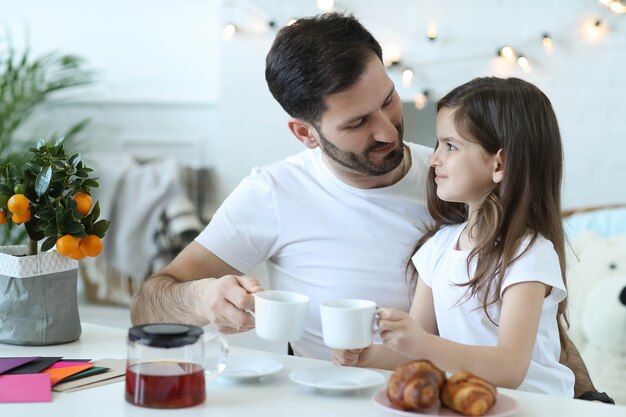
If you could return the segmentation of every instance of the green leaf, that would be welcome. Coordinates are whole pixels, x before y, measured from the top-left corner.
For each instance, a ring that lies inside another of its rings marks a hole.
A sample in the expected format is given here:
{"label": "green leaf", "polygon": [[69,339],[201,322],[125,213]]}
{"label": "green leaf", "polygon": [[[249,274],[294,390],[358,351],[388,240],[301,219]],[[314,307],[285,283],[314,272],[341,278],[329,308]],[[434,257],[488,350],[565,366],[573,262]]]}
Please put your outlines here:
{"label": "green leaf", "polygon": [[111,223],[107,220],[104,220],[104,219],[97,222],[92,226],[93,234],[97,235],[98,237],[103,238],[110,224]]}
{"label": "green leaf", "polygon": [[63,136],[59,138],[55,141],[54,146],[56,147],[62,144],[65,138]]}
{"label": "green leaf", "polygon": [[99,186],[98,182],[94,179],[87,179],[82,182],[82,186],[85,187],[98,188]]}
{"label": "green leaf", "polygon": [[71,208],[69,208],[64,211],[63,216],[63,223],[60,223],[66,226],[76,223],[80,221],[73,215],[74,210]]}
{"label": "green leaf", "polygon": [[35,191],[39,197],[43,196],[47,191],[49,187],[52,175],[52,166],[48,166],[42,170],[37,177],[35,183]]}
{"label": "green leaf", "polygon": [[100,214],[100,210],[99,201],[96,201],[96,203],[92,209],[90,215],[92,220],[90,221],[94,221],[97,220]]}
{"label": "green leaf", "polygon": [[69,162],[75,169],[77,166],[81,161],[81,155],[79,154],[73,154]]}
{"label": "green leaf", "polygon": [[52,237],[56,237],[58,234],[58,229],[55,223],[53,226],[52,224],[48,224],[46,228],[45,228],[43,232],[45,236]]}
{"label": "green leaf", "polygon": [[70,225],[63,228],[64,232],[67,234],[75,235],[81,233],[85,233],[85,227],[80,223],[74,223]]}
{"label": "green leaf", "polygon": [[39,214],[40,219],[43,221],[48,222],[53,219],[54,219],[54,210],[52,210],[44,209],[46,210],[42,210]]}
{"label": "green leaf", "polygon": [[41,250],[42,252],[47,251],[54,247],[56,243],[57,238],[56,237],[49,237],[43,242],[41,246]]}
{"label": "green leaf", "polygon": [[42,148],[45,144],[45,140],[44,138],[40,138],[37,142],[36,149],[38,149]]}

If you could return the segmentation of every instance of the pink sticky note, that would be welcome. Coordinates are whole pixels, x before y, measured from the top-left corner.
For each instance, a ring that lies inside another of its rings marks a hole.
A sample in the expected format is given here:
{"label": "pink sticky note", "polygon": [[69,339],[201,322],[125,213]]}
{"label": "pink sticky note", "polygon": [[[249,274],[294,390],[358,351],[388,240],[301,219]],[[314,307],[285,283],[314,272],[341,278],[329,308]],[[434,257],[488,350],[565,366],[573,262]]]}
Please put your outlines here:
{"label": "pink sticky note", "polygon": [[51,369],[57,369],[61,368],[78,366],[89,365],[93,366],[93,364],[89,362],[76,362],[58,361],[60,362],[56,362],[46,369],[48,370]]}
{"label": "pink sticky note", "polygon": [[34,360],[40,357],[36,356],[34,357],[4,357],[0,358],[0,374]]}
{"label": "pink sticky note", "polygon": [[0,375],[0,403],[23,402],[49,402],[52,400],[51,383],[51,375],[41,373],[37,374],[27,374],[5,375]]}

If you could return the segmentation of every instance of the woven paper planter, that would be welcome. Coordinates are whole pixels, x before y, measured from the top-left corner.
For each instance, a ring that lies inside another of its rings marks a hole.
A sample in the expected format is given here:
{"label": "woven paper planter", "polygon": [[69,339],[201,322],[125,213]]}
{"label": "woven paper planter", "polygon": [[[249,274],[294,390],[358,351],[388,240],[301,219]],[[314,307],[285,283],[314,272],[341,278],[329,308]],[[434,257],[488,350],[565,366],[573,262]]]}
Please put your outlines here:
{"label": "woven paper planter", "polygon": [[47,345],[71,342],[78,339],[81,333],[81,328],[77,300],[77,286],[78,262],[55,252],[46,252],[30,256],[19,256],[27,253],[27,246],[0,246],[0,342],[21,345]]}

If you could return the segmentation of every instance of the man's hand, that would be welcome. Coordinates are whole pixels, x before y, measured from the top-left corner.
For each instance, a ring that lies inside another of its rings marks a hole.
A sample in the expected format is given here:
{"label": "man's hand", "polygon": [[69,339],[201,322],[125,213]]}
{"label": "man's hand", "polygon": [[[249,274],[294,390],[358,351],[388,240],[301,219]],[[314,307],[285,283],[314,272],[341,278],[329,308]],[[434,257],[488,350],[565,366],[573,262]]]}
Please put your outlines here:
{"label": "man's hand", "polygon": [[333,354],[332,361],[334,365],[346,366],[363,367],[367,366],[369,360],[372,352],[372,345],[368,346],[369,347],[358,349],[347,349],[349,350],[338,349],[334,350]]}
{"label": "man's hand", "polygon": [[206,294],[200,297],[200,302],[204,304],[207,317],[220,333],[229,334],[248,331],[254,328],[255,324],[254,318],[248,311],[254,311],[254,298],[252,294],[263,290],[257,279],[247,276],[227,275],[217,279],[207,281],[208,284],[204,287]]}

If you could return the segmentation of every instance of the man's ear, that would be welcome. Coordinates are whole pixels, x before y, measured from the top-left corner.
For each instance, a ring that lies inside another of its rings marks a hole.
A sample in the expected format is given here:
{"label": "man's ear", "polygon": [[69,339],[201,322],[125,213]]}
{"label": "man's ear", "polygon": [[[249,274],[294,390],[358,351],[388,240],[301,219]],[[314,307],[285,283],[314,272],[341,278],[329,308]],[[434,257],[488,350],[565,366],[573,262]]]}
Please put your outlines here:
{"label": "man's ear", "polygon": [[505,164],[503,151],[501,148],[496,154],[494,160],[494,167],[492,175],[493,182],[497,184],[501,183],[503,181],[505,169]]}
{"label": "man's ear", "polygon": [[312,149],[318,147],[319,145],[318,141],[315,135],[316,131],[314,127],[310,124],[300,119],[291,117],[288,122],[288,126],[296,138],[308,148]]}

